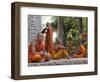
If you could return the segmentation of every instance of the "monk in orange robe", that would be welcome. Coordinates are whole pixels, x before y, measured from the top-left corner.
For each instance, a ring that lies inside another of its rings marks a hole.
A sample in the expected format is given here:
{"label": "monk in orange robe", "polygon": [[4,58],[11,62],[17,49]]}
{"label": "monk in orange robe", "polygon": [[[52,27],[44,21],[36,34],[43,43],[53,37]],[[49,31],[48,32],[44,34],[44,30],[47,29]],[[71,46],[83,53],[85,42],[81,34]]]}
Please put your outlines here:
{"label": "monk in orange robe", "polygon": [[45,43],[46,45],[45,46],[45,50],[46,48],[47,52],[52,53],[53,47],[54,49],[53,42],[53,38],[52,40],[53,33],[52,29],[51,24],[47,22],[46,26],[47,24],[47,28],[46,37]]}
{"label": "monk in orange robe", "polygon": [[45,51],[45,48],[44,37],[42,33],[39,33],[36,40],[31,43],[28,48],[28,62],[30,63],[34,62],[47,61],[50,59],[50,54]]}
{"label": "monk in orange robe", "polygon": [[73,55],[74,58],[82,58],[87,56],[86,49],[82,44],[81,44],[79,48],[79,52],[78,53]]}
{"label": "monk in orange robe", "polygon": [[67,51],[66,51],[64,46],[58,43],[58,45],[57,43],[55,47],[53,43],[53,37],[52,39],[53,33],[51,24],[47,22],[47,27],[46,38],[45,47],[46,51],[50,53],[52,58],[52,59],[56,59],[67,58],[68,59],[69,58],[68,53]]}

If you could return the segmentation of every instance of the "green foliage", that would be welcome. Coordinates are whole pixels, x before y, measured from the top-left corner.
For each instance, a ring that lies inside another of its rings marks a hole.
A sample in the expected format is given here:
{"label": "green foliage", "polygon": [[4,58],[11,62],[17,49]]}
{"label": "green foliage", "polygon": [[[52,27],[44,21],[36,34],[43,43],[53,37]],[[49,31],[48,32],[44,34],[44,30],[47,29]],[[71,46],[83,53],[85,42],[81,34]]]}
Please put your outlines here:
{"label": "green foliage", "polygon": [[[63,43],[67,50],[70,52],[74,50],[79,47],[81,39],[80,38],[80,34],[81,36],[83,32],[84,33],[87,33],[87,18],[85,17],[80,18],[82,17],[62,17],[63,19],[63,32],[64,30],[62,37]],[[57,30],[58,26],[58,18],[56,17],[52,17],[52,21],[51,24],[54,29]],[[82,20],[79,20],[80,19]],[[81,32],[82,30],[82,33]]]}
{"label": "green foliage", "polygon": [[53,16],[51,20],[52,20],[51,25],[55,30],[58,28],[58,20],[56,16]]}

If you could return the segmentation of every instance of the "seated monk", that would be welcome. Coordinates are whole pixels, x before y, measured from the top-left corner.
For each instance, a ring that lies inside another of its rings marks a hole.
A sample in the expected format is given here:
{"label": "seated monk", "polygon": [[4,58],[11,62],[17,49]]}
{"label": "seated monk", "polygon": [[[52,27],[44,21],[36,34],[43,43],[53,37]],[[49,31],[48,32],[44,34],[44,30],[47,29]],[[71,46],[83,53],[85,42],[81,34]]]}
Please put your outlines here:
{"label": "seated monk", "polygon": [[28,50],[28,62],[30,63],[35,62],[48,61],[49,61],[50,57],[51,58],[50,54],[45,51],[44,37],[42,33],[40,33],[37,35],[37,39],[30,44]]}
{"label": "seated monk", "polygon": [[45,48],[47,52],[49,52],[51,55],[52,59],[56,59],[67,58],[65,59],[69,58],[68,55],[68,53],[65,49],[65,47],[58,43],[54,48],[53,40],[52,35],[53,37],[53,33],[51,24],[47,22],[46,26],[47,25],[46,39],[46,40],[45,44],[46,42],[45,47],[47,48]]}
{"label": "seated monk", "polygon": [[74,54],[73,57],[76,58],[82,58],[87,56],[86,49],[82,44],[81,44],[77,54]]}

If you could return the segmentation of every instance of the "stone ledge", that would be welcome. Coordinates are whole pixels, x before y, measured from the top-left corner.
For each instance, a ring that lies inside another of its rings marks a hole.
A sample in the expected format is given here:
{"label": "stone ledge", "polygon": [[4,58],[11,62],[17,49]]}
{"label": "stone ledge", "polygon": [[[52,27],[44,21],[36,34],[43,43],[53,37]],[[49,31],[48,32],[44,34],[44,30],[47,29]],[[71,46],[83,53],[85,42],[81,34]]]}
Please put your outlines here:
{"label": "stone ledge", "polygon": [[29,67],[34,66],[46,66],[59,65],[69,65],[82,64],[87,64],[88,63],[87,58],[71,58],[73,59],[63,60],[65,59],[55,60],[51,60],[47,62],[43,62],[35,63],[29,63],[28,65]]}

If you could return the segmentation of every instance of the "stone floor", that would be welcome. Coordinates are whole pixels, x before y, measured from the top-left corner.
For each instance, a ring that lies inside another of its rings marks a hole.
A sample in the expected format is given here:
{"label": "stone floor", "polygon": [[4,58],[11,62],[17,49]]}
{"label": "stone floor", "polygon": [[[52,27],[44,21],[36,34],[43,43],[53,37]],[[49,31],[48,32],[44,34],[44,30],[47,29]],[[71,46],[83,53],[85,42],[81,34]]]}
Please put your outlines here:
{"label": "stone floor", "polygon": [[82,64],[87,64],[88,63],[87,58],[73,58],[71,59],[63,60],[65,59],[56,60],[51,60],[47,62],[43,62],[35,63],[29,63],[28,66],[45,66],[58,65],[69,65]]}

